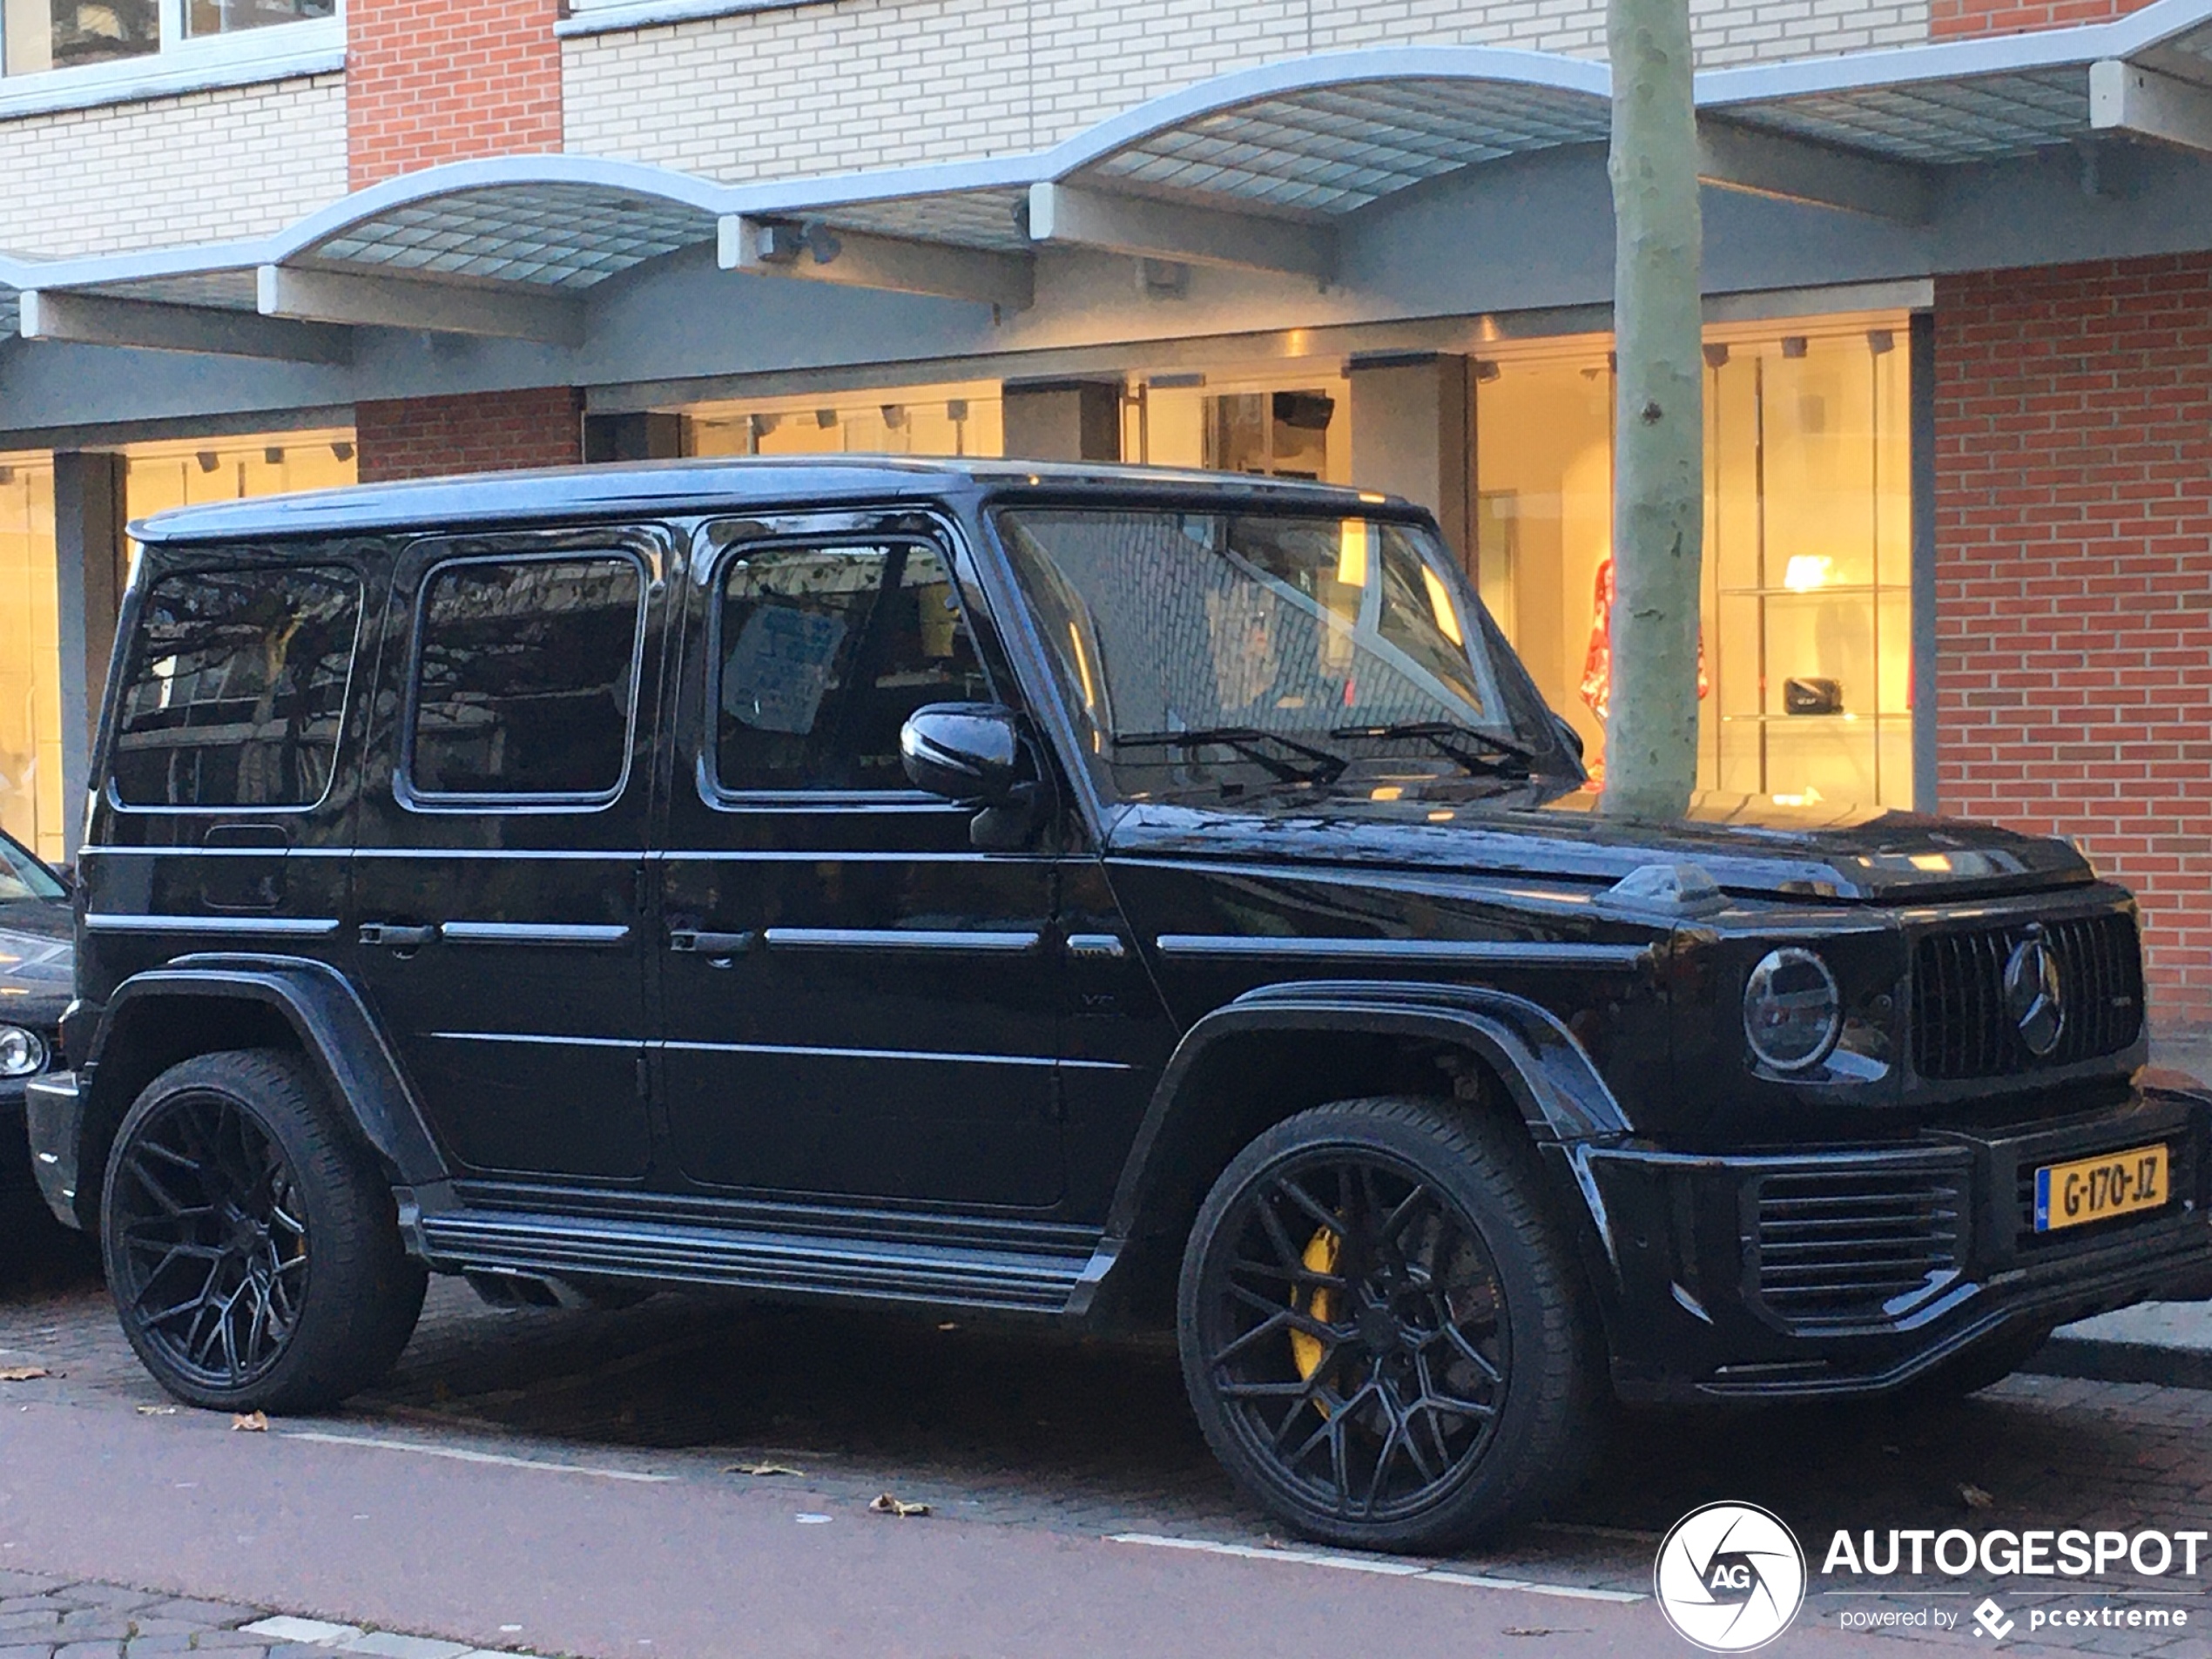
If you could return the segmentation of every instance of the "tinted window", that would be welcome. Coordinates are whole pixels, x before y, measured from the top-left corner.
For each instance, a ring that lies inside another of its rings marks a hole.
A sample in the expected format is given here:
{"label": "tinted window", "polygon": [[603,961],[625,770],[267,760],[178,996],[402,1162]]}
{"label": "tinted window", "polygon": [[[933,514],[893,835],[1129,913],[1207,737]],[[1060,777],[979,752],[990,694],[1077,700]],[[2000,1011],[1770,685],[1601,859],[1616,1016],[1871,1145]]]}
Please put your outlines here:
{"label": "tinted window", "polygon": [[768,550],[732,561],[723,574],[718,634],[718,778],[727,790],[908,789],[899,756],[899,733],[907,716],[927,703],[985,699],[990,695],[943,560],[923,547],[843,546]]}
{"label": "tinted window", "polygon": [[0,833],[0,903],[29,900],[58,900],[66,896],[66,890],[33,854],[5,835]]}
{"label": "tinted window", "polygon": [[118,720],[111,772],[115,796],[125,805],[142,806],[300,806],[320,800],[328,786],[347,685],[360,610],[358,582],[342,569],[307,568],[206,572],[165,577],[151,584],[141,609]]}
{"label": "tinted window", "polygon": [[420,628],[409,765],[413,787],[422,794],[604,796],[621,786],[630,745],[644,585],[637,562],[623,555],[458,562],[435,569],[425,585]]}

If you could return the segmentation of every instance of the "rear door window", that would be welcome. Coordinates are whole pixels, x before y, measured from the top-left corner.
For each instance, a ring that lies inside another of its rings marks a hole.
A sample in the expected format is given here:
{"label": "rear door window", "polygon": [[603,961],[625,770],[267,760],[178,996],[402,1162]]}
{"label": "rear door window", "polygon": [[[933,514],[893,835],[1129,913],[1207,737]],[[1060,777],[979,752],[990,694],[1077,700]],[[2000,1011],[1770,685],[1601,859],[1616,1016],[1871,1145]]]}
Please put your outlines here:
{"label": "rear door window", "polygon": [[160,577],[151,584],[140,606],[117,720],[110,774],[114,799],[125,807],[227,809],[313,806],[329,787],[359,630],[361,586],[353,572],[335,566],[195,571]]}
{"label": "rear door window", "polygon": [[416,796],[582,801],[614,799],[626,777],[634,728],[647,583],[641,561],[628,553],[455,560],[433,569],[423,586],[417,637],[407,775]]}

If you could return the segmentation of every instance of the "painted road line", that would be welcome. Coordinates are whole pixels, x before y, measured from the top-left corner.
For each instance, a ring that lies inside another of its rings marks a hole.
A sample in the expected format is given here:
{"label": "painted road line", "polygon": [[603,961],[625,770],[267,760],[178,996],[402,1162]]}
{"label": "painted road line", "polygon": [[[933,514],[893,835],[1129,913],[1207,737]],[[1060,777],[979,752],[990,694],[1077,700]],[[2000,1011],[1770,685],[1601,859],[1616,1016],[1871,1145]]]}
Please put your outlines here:
{"label": "painted road line", "polygon": [[638,1483],[672,1483],[679,1478],[674,1475],[584,1466],[381,1438],[336,1434],[314,1431],[280,1431],[281,1437],[307,1442],[399,1452],[475,1464],[515,1467]]}
{"label": "painted road line", "polygon": [[1234,1544],[1206,1540],[1129,1533],[1109,1535],[1108,1541],[1254,1560],[1295,1563],[1388,1576],[1425,1580],[1466,1588],[1510,1591],[1602,1602],[1635,1603],[1649,1599],[1642,1594],[1549,1583],[1467,1573],[1379,1558]]}

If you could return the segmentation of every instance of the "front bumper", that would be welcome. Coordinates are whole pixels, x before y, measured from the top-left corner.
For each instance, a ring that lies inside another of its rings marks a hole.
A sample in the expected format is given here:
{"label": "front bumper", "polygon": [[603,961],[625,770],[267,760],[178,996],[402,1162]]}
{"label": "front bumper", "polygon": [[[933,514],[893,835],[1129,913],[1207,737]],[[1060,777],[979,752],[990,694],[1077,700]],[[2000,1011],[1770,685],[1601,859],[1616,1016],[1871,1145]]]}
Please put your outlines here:
{"label": "front bumper", "polygon": [[[1774,1156],[1703,1157],[1629,1145],[1568,1151],[1608,1260],[1615,1383],[1623,1398],[1650,1401],[1874,1394],[1894,1389],[1978,1345],[2146,1300],[2212,1297],[2212,1096],[2146,1088],[2121,1105],[2001,1130],[1932,1130],[1904,1144]],[[2168,1198],[2161,1208],[2053,1233],[2033,1230],[2033,1172],[2045,1164],[2155,1143],[2168,1148]]]}
{"label": "front bumper", "polygon": [[72,1229],[84,1225],[78,1206],[82,1123],[81,1100],[76,1073],[55,1070],[29,1079],[25,1092],[26,1134],[31,1171],[43,1198],[58,1220]]}
{"label": "front bumper", "polygon": [[0,1192],[11,1192],[29,1186],[30,1179],[26,1144],[24,1080],[0,1081]]}

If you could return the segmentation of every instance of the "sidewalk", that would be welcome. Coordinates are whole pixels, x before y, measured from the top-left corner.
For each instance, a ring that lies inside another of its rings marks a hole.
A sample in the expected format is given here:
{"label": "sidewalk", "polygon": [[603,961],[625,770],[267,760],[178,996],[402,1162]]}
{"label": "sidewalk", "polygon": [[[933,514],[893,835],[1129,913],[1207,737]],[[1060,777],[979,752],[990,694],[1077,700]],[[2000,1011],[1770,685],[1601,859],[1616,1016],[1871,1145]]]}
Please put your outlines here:
{"label": "sidewalk", "polygon": [[[2212,1389],[2212,1300],[2182,1303],[2148,1303],[2063,1327],[2022,1368],[2031,1373],[2091,1379],[2096,1380]],[[2154,1034],[2151,1057],[2153,1065],[2212,1081],[2212,1029]]]}

